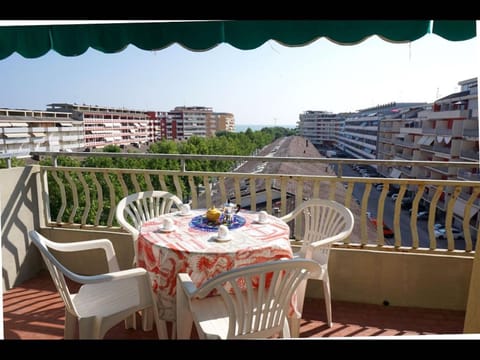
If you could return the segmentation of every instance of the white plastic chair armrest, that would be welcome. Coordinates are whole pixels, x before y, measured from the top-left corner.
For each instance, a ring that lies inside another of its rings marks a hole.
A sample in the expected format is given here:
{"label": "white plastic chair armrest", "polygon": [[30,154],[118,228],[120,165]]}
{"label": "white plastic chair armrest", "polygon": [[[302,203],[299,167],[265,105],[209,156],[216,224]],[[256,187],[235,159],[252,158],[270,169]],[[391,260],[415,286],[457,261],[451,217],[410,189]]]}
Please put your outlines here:
{"label": "white plastic chair armrest", "polygon": [[287,214],[281,217],[280,216],[280,221],[281,220],[287,223],[294,219],[295,219],[296,215],[294,212],[291,212]]}
{"label": "white plastic chair armrest", "polygon": [[123,280],[133,278],[144,276],[148,273],[144,268],[133,268],[131,269],[123,270],[109,273],[89,276],[81,275],[77,275],[73,277],[73,278],[69,276],[72,280],[82,284],[88,284],[103,283],[113,281]]}
{"label": "white plastic chair armrest", "polygon": [[89,250],[96,249],[103,249],[105,252],[109,272],[114,272],[120,270],[117,257],[112,243],[109,239],[98,239],[94,240],[91,240],[75,242],[66,244],[62,243],[54,243],[56,244],[49,243],[49,247],[58,250],[65,252],[72,252]]}
{"label": "white plastic chair armrest", "polygon": [[315,241],[308,246],[314,249],[315,248],[325,246],[330,244],[334,242],[337,242],[345,239],[350,233],[349,231],[344,231],[340,233],[332,236],[330,236],[324,239]]}

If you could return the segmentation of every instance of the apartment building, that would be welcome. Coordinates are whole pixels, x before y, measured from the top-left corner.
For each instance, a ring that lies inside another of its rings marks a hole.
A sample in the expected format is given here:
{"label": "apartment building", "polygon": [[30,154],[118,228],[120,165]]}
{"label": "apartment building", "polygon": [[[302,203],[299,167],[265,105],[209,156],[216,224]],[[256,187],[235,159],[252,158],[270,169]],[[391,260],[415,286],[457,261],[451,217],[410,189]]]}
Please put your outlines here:
{"label": "apartment building", "polygon": [[[459,82],[460,91],[436,100],[433,104],[406,104],[402,107],[394,106],[385,106],[379,118],[377,112],[366,115],[373,118],[371,122],[360,123],[356,118],[346,118],[345,131],[339,138],[345,138],[344,148],[355,158],[373,158],[390,160],[443,161],[445,165],[433,165],[420,167],[404,166],[378,166],[377,171],[384,176],[400,178],[420,178],[440,180],[480,180],[479,161],[478,93],[478,84],[477,77]],[[440,214],[446,211],[449,201],[454,201],[454,216],[460,223],[465,217],[464,209],[472,194],[472,188],[464,188],[459,194],[455,194],[454,189],[444,188],[438,200],[437,210]],[[468,215],[472,229],[479,226],[480,197],[473,201],[471,210]],[[435,186],[427,184],[422,197],[427,207],[432,200],[436,190]],[[366,137],[360,127],[377,126],[376,157],[373,152],[375,148],[374,133]],[[452,161],[470,161],[473,165],[468,169],[449,166]],[[367,144],[362,151],[352,151],[354,146],[361,140]],[[369,157],[367,148],[373,153]],[[408,189],[414,192],[418,189]]]}
{"label": "apartment building", "polygon": [[[390,177],[438,179],[445,180],[479,180],[479,138],[478,115],[478,84],[477,77],[459,82],[460,91],[449,95],[435,101],[432,105],[422,109],[412,109],[397,119],[384,120],[379,130],[379,159],[400,159],[445,162],[443,166],[435,165],[412,168],[408,166],[388,169],[380,169],[381,174],[387,172]],[[465,207],[472,195],[472,188],[464,188],[457,196],[453,189],[444,188],[438,200],[437,211],[445,211],[450,200],[455,201],[453,210],[455,218],[463,222]],[[478,227],[479,223],[478,212],[480,208],[480,197],[473,201],[471,210],[468,214],[471,226]],[[427,184],[422,200],[428,203],[432,201],[436,190],[435,186]],[[452,161],[463,161],[472,162],[471,168],[459,168],[448,165]]]}
{"label": "apartment building", "polygon": [[233,113],[219,112],[214,112],[210,124],[207,124],[207,136],[214,136],[215,132],[219,131],[234,132],[235,130],[235,119]]}
{"label": "apartment building", "polygon": [[[431,108],[431,104],[428,104],[420,106],[408,107],[403,108],[395,114],[381,120],[378,127],[377,156],[378,159],[394,160],[421,160],[418,151],[420,147],[420,140],[422,136],[422,118],[419,117],[419,113],[422,113]],[[384,176],[395,178],[404,177],[412,178],[423,177],[421,168],[408,166],[400,167],[390,167],[378,166],[377,171]]]}
{"label": "apartment building", "polygon": [[186,140],[193,136],[206,137],[207,133],[206,124],[209,122],[213,112],[211,108],[195,106],[189,107],[182,106],[180,107],[176,107],[168,113],[170,117],[172,129],[171,131],[172,139]]}
{"label": "apartment building", "polygon": [[344,121],[343,131],[339,134],[337,147],[340,148],[352,158],[373,159],[377,158],[378,149],[379,125],[382,120],[387,119],[396,118],[413,107],[418,107],[425,106],[425,103],[401,103],[393,102],[360,110],[356,113],[346,117]]}
{"label": "apartment building", "polygon": [[0,111],[0,153],[8,153],[20,158],[29,156],[30,151],[76,151],[84,148],[84,138],[83,123],[72,118],[70,112],[65,112],[33,110],[13,109],[2,108]]}
{"label": "apartment building", "polygon": [[318,148],[328,148],[333,146],[338,143],[338,137],[344,125],[344,116],[341,114],[335,114],[325,111],[316,111],[308,110],[299,115],[299,121],[297,121],[298,135],[306,138],[310,140],[310,142]]}
{"label": "apartment building", "polygon": [[[341,150],[351,158],[424,161],[443,161],[445,165],[435,165],[419,167],[405,166],[397,167],[377,166],[377,171],[386,177],[403,178],[415,178],[461,180],[480,180],[479,159],[478,92],[478,81],[476,77],[458,82],[460,91],[438,99],[433,104],[421,103],[390,103],[360,110],[353,114],[334,114],[321,111],[307,111],[299,115],[298,127],[300,135],[308,139],[317,146],[330,144]],[[445,211],[449,200],[454,200],[454,214],[458,221],[463,221],[465,205],[472,197],[472,189],[466,188],[457,196],[452,189],[444,189],[440,197],[437,208],[440,212]],[[480,222],[478,215],[480,208],[480,198],[476,198],[469,214],[471,226],[477,227]],[[431,202],[436,189],[431,185],[427,185],[422,201]],[[450,161],[472,161],[472,167],[468,169],[449,166]],[[408,189],[414,192],[418,189]]]}
{"label": "apartment building", "polygon": [[71,118],[83,122],[84,138],[84,147],[87,149],[100,149],[108,145],[124,146],[129,145],[139,146],[154,141],[154,134],[152,128],[155,116],[155,112],[149,111],[144,111],[120,108],[114,108],[89,105],[85,105],[61,103],[47,104],[47,110],[54,112],[58,111],[71,113]]}
{"label": "apartment building", "polygon": [[47,104],[47,110],[0,109],[0,152],[14,154],[18,157],[27,156],[30,151],[90,151],[96,149],[101,149],[108,145],[114,145],[122,147],[132,145],[138,147],[163,139],[178,140],[185,140],[193,136],[207,137],[214,136],[217,131],[234,131],[235,127],[234,114],[222,112],[213,112],[212,108],[202,107],[178,107],[168,112],[106,107],[94,105],[59,103]]}
{"label": "apartment building", "polygon": [[233,132],[235,129],[235,122],[234,115],[230,113],[220,112],[213,112],[213,108],[196,106],[189,107],[183,106],[179,106],[168,112],[157,112],[156,118],[158,119],[159,129],[157,133],[160,134],[160,138],[176,140],[186,140],[193,136],[206,137],[213,137],[217,131],[228,131]]}

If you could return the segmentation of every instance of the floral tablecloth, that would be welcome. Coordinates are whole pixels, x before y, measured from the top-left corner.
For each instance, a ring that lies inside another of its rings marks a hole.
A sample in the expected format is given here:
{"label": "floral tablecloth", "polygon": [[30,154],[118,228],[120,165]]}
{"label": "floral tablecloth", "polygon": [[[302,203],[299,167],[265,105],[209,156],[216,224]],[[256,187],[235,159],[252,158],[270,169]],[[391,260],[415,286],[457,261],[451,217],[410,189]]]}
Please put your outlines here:
{"label": "floral tablecloth", "polygon": [[[141,228],[137,244],[137,264],[150,272],[154,292],[157,296],[160,315],[162,319],[169,321],[175,321],[176,275],[181,272],[189,273],[194,283],[199,286],[209,279],[227,270],[257,263],[293,257],[289,239],[290,230],[288,225],[280,219],[269,215],[267,223],[258,224],[257,219],[258,213],[243,210],[237,215],[242,217],[243,225],[230,230],[231,240],[223,242],[216,241],[217,232],[205,231],[192,223],[192,219],[206,213],[202,210],[192,210],[189,215],[183,216],[179,213],[171,213],[145,223]],[[170,217],[174,224],[174,230],[170,232],[161,232],[161,226],[165,217]]]}

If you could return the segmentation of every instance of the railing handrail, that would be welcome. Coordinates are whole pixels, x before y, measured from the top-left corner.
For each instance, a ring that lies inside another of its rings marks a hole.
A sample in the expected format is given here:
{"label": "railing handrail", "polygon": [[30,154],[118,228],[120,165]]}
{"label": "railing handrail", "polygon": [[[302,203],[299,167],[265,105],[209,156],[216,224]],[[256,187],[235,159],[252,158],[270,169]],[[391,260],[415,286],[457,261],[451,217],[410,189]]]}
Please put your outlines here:
{"label": "railing handrail", "polygon": [[[77,157],[98,157],[125,158],[158,159],[166,159],[183,161],[188,160],[203,160],[234,161],[241,162],[245,161],[292,162],[315,163],[334,164],[345,164],[388,165],[425,166],[439,165],[446,166],[445,161],[415,160],[416,161],[406,160],[366,159],[344,158],[333,158],[319,157],[315,158],[309,157],[291,157],[269,156],[220,155],[188,154],[143,153],[126,153],[104,152],[62,152],[40,151],[34,151],[29,153],[32,156],[48,156],[54,159],[60,156]],[[480,162],[470,161],[449,161],[447,166],[458,167],[464,168],[465,167],[470,168],[474,165],[480,165]]]}
{"label": "railing handrail", "polygon": [[347,181],[357,183],[376,184],[380,178],[382,183],[395,184],[404,184],[415,185],[426,184],[436,186],[442,185],[445,187],[458,185],[469,186],[480,186],[479,181],[473,180],[467,180],[419,179],[397,178],[360,177],[350,176],[343,176],[339,180],[339,176],[331,175],[316,175],[272,173],[261,173],[223,172],[205,171],[171,170],[120,168],[77,167],[67,166],[48,166],[42,165],[42,169],[55,169],[60,171],[65,170],[80,169],[85,172],[92,171],[108,173],[113,171],[118,172],[143,172],[149,174],[154,174],[158,173],[182,176],[196,176],[217,177],[221,176],[226,177],[245,177],[245,176],[263,179],[273,176],[283,177],[293,179],[303,177],[341,182]]}

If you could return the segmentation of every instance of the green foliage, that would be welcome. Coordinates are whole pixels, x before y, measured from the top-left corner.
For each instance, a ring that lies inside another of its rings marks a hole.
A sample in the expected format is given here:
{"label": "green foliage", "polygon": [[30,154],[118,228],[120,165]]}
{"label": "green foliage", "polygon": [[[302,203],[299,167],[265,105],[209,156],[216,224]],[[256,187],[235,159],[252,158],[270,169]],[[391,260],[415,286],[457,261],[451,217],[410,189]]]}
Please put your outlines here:
{"label": "green foliage", "polygon": [[104,153],[105,152],[112,152],[117,153],[121,152],[121,148],[119,146],[115,145],[108,145],[103,148]]}
{"label": "green foliage", "polygon": [[[26,161],[24,159],[20,159],[13,157],[11,160],[11,167],[21,167],[26,165]],[[8,168],[8,163],[7,159],[0,159],[0,168]]]}

